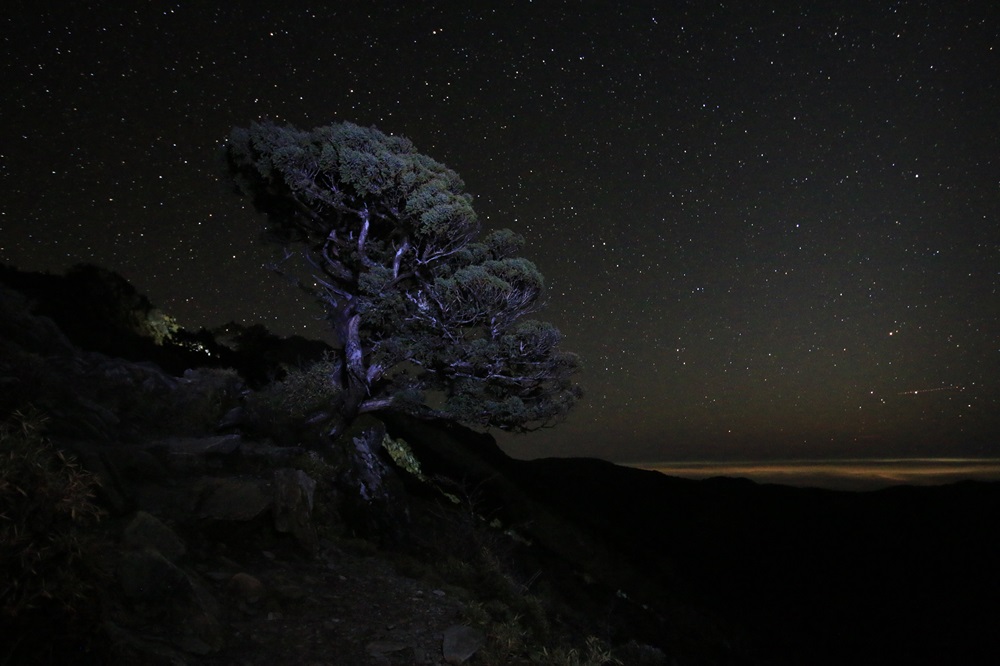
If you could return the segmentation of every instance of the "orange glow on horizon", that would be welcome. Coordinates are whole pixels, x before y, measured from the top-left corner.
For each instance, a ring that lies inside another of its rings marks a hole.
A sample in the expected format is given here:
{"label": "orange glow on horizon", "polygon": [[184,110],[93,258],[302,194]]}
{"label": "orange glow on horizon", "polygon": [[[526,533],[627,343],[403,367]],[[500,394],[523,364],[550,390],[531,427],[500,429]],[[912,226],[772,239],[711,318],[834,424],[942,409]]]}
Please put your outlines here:
{"label": "orange glow on horizon", "polygon": [[939,485],[965,480],[1000,481],[1000,459],[947,458],[896,459],[804,460],[756,462],[713,462],[709,461],[634,463],[629,466],[661,472],[666,475],[694,479],[717,477],[747,478],[756,482],[844,490],[872,490],[897,485]]}

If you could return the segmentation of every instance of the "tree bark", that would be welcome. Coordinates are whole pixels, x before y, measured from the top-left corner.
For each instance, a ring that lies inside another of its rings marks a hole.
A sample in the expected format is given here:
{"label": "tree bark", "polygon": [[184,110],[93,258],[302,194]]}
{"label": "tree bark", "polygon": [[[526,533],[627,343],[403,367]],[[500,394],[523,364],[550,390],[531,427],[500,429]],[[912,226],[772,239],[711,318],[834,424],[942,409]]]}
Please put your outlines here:
{"label": "tree bark", "polygon": [[359,329],[361,315],[355,314],[348,321],[344,333],[344,375],[342,383],[342,392],[331,429],[328,433],[331,441],[341,434],[354,420],[360,412],[361,406],[368,393],[368,386]]}

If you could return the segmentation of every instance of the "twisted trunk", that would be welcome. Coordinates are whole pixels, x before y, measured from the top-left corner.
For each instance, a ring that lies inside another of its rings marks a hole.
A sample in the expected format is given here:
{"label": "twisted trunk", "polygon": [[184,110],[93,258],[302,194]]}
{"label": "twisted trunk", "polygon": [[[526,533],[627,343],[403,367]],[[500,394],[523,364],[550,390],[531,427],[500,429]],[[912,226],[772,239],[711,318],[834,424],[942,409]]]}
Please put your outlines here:
{"label": "twisted trunk", "polygon": [[360,336],[360,315],[353,314],[342,329],[342,342],[344,346],[344,362],[340,398],[334,412],[333,422],[327,434],[332,442],[355,420],[361,410],[361,406],[369,392],[368,380],[364,365],[364,359]]}

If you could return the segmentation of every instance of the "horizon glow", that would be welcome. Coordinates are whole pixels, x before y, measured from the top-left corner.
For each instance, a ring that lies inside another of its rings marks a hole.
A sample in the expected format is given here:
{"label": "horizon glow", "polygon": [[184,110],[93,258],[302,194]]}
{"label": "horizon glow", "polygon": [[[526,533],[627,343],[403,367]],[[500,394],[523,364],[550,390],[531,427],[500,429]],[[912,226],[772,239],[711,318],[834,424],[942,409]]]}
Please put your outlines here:
{"label": "horizon glow", "polygon": [[873,490],[900,485],[943,485],[964,480],[987,481],[1000,481],[1000,458],[855,458],[851,459],[750,461],[703,461],[627,463],[628,466],[660,472],[666,475],[692,479],[705,479],[715,477],[747,478],[755,482],[839,490]]}

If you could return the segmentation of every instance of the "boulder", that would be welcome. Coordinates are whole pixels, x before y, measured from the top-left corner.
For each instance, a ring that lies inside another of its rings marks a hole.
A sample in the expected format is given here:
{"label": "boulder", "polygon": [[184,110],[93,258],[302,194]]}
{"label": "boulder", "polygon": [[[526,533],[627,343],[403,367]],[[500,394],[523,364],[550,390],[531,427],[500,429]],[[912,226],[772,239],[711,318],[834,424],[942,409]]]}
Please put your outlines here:
{"label": "boulder", "polygon": [[442,651],[444,659],[448,664],[463,664],[485,644],[486,636],[481,630],[465,625],[454,625],[445,630],[443,638]]}
{"label": "boulder", "polygon": [[234,434],[227,435],[206,437],[177,437],[158,440],[148,444],[144,447],[157,455],[169,469],[179,472],[203,472],[208,466],[208,461],[231,455],[239,450],[241,442],[241,436]]}
{"label": "boulder", "polygon": [[175,562],[186,553],[185,544],[173,531],[154,516],[144,511],[139,510],[125,528],[122,540],[124,545],[133,549],[140,549],[149,548],[154,549],[171,562]]}
{"label": "boulder", "polygon": [[308,552],[315,553],[317,546],[317,535],[312,520],[313,503],[316,486],[316,481],[303,471],[297,469],[283,468],[274,471],[273,513],[275,529],[279,532],[292,534]]}
{"label": "boulder", "polygon": [[264,596],[266,591],[262,582],[257,578],[244,572],[240,572],[233,575],[229,580],[227,584],[227,591],[241,602],[249,604],[255,604]]}
{"label": "boulder", "polygon": [[188,596],[190,592],[186,574],[154,548],[145,548],[124,552],[118,568],[118,581],[126,597],[133,600],[149,602],[161,602],[177,596]]}
{"label": "boulder", "polygon": [[133,613],[127,620],[133,627],[119,627],[124,631],[139,636],[139,643],[146,643],[150,639],[167,642],[185,652],[202,655],[217,653],[224,646],[223,629],[217,617],[220,611],[219,603],[197,579],[171,562],[155,549],[149,547],[125,552],[118,567],[118,581],[126,598],[134,604]]}
{"label": "boulder", "polygon": [[226,521],[249,521],[258,517],[271,507],[273,500],[273,493],[266,483],[257,479],[231,478],[223,478],[205,479],[202,485],[201,502],[197,514],[197,518]]}
{"label": "boulder", "polygon": [[406,492],[402,481],[396,473],[390,457],[382,445],[386,431],[383,422],[363,416],[346,432],[342,435],[340,440],[347,455],[346,470],[340,477],[339,484],[344,491],[343,504],[343,513],[347,523],[360,536],[377,539],[383,543],[397,543],[403,541],[409,524],[409,512]]}

